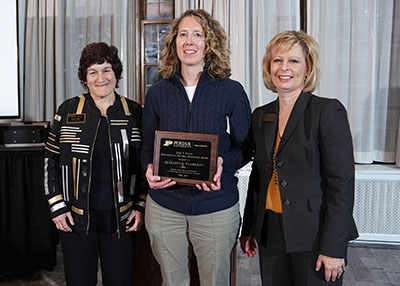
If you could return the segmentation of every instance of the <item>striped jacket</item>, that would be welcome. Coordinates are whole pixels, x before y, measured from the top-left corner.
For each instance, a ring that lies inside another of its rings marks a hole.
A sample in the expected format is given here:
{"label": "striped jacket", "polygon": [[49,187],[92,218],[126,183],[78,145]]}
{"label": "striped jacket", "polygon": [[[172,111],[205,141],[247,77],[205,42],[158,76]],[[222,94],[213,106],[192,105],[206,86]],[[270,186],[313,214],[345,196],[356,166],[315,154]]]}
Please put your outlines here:
{"label": "striped jacket", "polygon": [[[69,99],[61,104],[55,116],[45,147],[44,178],[44,194],[49,204],[52,218],[71,210],[75,224],[74,231],[83,234],[88,233],[90,218],[88,210],[91,184],[93,150],[101,118],[101,114],[89,93]],[[139,163],[139,157],[141,145],[141,119],[142,113],[140,105],[126,98],[116,94],[115,104],[107,109],[107,120],[112,167],[113,195],[117,221],[117,230],[118,234],[120,222],[127,218],[133,208],[143,212],[146,196]]]}

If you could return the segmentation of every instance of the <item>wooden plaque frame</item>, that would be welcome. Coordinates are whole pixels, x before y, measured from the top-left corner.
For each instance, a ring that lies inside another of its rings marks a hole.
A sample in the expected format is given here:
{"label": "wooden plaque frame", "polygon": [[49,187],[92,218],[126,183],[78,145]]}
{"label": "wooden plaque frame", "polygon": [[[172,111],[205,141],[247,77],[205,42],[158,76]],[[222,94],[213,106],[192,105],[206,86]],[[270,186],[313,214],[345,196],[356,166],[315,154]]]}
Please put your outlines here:
{"label": "wooden plaque frame", "polygon": [[156,131],[154,145],[153,161],[154,175],[160,176],[162,180],[170,178],[182,185],[194,185],[204,183],[211,184],[216,171],[217,165],[219,135],[202,134],[162,131]]}

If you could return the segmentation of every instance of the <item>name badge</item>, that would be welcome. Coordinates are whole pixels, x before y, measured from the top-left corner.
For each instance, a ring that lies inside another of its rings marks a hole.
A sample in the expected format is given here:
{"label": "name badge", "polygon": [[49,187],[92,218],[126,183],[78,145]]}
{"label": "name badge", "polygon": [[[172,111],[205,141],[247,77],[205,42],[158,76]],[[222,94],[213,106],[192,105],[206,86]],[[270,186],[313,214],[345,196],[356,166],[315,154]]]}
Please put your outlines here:
{"label": "name badge", "polygon": [[80,114],[67,114],[67,122],[68,124],[77,123],[85,123],[86,121],[86,114],[84,113]]}
{"label": "name badge", "polygon": [[263,122],[274,122],[276,117],[276,113],[264,113],[263,120]]}

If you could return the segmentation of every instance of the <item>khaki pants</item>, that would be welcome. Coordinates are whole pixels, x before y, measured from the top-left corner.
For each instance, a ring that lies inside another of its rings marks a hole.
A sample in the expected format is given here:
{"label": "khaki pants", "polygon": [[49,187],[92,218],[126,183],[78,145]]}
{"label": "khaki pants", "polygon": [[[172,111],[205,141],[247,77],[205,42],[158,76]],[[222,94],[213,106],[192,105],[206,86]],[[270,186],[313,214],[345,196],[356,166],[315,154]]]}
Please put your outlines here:
{"label": "khaki pants", "polygon": [[192,244],[197,260],[201,286],[202,285],[210,286],[215,285],[219,286],[230,285],[230,256],[237,238],[240,221],[239,208],[238,203],[228,209],[208,214],[192,216],[185,215],[168,209],[161,206],[152,200],[150,196],[147,199],[145,217],[146,228],[148,232],[153,253],[160,265],[163,281],[162,285],[175,286],[190,286],[190,280],[188,264],[189,243]]}

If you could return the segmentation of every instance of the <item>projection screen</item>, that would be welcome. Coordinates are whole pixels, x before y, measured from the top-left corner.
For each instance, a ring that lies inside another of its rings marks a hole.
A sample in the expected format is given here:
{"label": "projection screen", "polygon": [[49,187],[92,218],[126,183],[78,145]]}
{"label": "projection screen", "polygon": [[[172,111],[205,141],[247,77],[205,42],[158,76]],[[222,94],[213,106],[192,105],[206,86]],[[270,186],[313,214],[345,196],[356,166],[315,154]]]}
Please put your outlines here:
{"label": "projection screen", "polygon": [[0,119],[12,119],[20,117],[19,112],[18,66],[18,56],[17,33],[17,12],[16,1],[2,1],[0,12],[0,38],[2,42],[0,46],[2,57],[2,64],[0,70],[0,78],[2,85],[2,90],[0,93]]}

